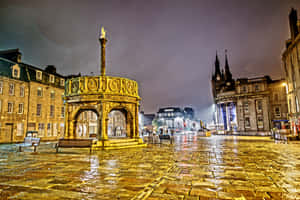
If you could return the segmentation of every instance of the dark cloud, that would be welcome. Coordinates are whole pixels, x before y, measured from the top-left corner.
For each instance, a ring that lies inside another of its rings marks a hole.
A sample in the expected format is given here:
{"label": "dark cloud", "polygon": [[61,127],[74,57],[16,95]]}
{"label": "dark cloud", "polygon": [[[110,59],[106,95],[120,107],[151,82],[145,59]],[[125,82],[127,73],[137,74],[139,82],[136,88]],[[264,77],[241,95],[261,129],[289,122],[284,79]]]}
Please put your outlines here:
{"label": "dark cloud", "polygon": [[209,111],[212,103],[210,84],[210,79],[216,50],[218,50],[222,66],[224,66],[224,50],[228,49],[230,67],[234,77],[258,76],[268,74],[275,78],[283,77],[280,58],[285,41],[289,37],[288,20],[288,14],[291,7],[300,8],[300,2],[296,0],[253,0],[249,1],[233,0],[144,0],[125,0],[65,1],[1,0],[0,5],[0,49],[20,48],[23,53],[23,58],[26,62],[41,66],[52,64],[56,65],[59,72],[66,74],[83,73],[81,74],[99,73],[99,45],[98,38],[101,24],[108,30],[107,59],[107,71],[109,75],[124,76],[139,81],[143,109],[147,112],[156,112],[159,106],[193,106],[198,109],[200,118],[210,119]]}

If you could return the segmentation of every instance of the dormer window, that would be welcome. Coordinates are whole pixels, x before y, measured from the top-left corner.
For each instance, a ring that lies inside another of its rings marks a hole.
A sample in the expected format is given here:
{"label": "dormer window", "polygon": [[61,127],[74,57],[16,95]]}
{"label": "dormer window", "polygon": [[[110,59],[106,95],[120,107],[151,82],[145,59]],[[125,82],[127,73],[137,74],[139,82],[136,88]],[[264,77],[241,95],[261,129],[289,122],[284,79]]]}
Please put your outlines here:
{"label": "dormer window", "polygon": [[18,65],[17,64],[13,66],[12,69],[12,77],[15,78],[20,78],[20,69]]}
{"label": "dormer window", "polygon": [[50,83],[54,83],[55,80],[54,75],[49,75],[49,81]]}
{"label": "dormer window", "polygon": [[63,80],[65,79],[60,79],[60,86],[64,86],[65,81]]}
{"label": "dormer window", "polygon": [[36,71],[36,80],[42,80],[42,72],[40,71]]}

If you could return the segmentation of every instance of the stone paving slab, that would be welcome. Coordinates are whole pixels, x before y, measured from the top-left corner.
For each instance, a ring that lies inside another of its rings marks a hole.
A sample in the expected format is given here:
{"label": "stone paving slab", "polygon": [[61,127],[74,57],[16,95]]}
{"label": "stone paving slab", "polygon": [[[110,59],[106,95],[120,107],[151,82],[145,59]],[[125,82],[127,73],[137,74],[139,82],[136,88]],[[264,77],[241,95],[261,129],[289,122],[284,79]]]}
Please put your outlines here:
{"label": "stone paving slab", "polygon": [[100,151],[90,154],[84,149],[65,149],[60,153],[56,154],[52,143],[41,144],[36,153],[26,149],[22,152],[16,152],[15,145],[0,145],[0,199],[20,199],[24,200],[31,199],[67,199],[71,200],[96,199],[160,200],[165,199],[199,200],[204,199],[234,199],[239,200],[250,199],[300,199],[300,142],[293,142],[288,144],[276,143],[267,138],[237,136],[231,137],[223,136],[201,137],[194,135],[182,135],[176,137],[174,144],[150,144],[147,148],[128,149],[108,151]]}

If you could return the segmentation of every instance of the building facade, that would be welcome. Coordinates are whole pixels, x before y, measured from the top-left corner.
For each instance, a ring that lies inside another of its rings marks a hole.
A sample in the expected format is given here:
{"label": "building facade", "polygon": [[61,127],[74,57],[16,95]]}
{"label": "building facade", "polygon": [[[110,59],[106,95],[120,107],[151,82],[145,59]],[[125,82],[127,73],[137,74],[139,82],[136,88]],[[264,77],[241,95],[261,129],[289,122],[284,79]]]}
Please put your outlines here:
{"label": "building facade", "polygon": [[282,55],[282,61],[286,79],[287,83],[287,90],[288,112],[288,116],[293,134],[295,135],[299,135],[300,125],[300,112],[299,108],[300,86],[300,36],[299,32],[300,28],[300,24],[298,18],[296,9],[291,9],[289,16],[289,21],[291,38],[286,41],[286,47]]}
{"label": "building facade", "polygon": [[170,132],[174,130],[175,131],[190,130],[195,130],[199,129],[200,125],[196,122],[194,109],[189,107],[184,107],[186,108],[182,109],[178,107],[168,107],[164,108],[160,108],[158,112],[157,113],[155,121],[157,121],[157,128],[159,132]]}
{"label": "building facade", "polygon": [[63,135],[64,129],[64,108],[63,101],[65,78],[56,72],[56,68],[53,66],[47,66],[45,70],[31,65],[26,64],[21,62],[21,54],[18,49],[11,49],[13,50],[0,51],[0,120],[0,143],[22,142],[27,131],[38,131],[38,136],[43,140],[54,140]]}
{"label": "building facade", "polygon": [[218,57],[216,55],[215,68],[215,72],[212,77],[212,91],[215,105],[214,120],[217,129],[221,132],[265,132],[270,131],[271,128],[275,127],[285,128],[285,124],[287,120],[287,103],[285,99],[286,95],[284,83],[284,80],[272,80],[269,76],[250,78],[241,78],[234,80],[229,69],[228,60],[226,54],[225,67],[225,72],[221,72]]}

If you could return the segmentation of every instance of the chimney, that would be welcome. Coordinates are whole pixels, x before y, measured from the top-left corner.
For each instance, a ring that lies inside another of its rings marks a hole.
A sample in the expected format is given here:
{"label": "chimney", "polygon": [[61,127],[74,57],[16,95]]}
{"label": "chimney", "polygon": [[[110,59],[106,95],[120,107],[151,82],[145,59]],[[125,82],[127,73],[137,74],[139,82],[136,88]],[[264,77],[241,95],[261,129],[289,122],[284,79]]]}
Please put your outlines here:
{"label": "chimney", "polygon": [[297,36],[299,32],[298,31],[298,27],[297,23],[298,23],[297,15],[297,11],[293,8],[292,8],[290,13],[289,16],[290,31],[291,35],[291,39],[294,40]]}
{"label": "chimney", "polygon": [[101,46],[101,76],[105,76],[106,74],[105,58],[105,50],[107,39],[105,37],[105,33],[106,33],[103,27],[102,27],[101,31],[101,35],[99,39]]}

